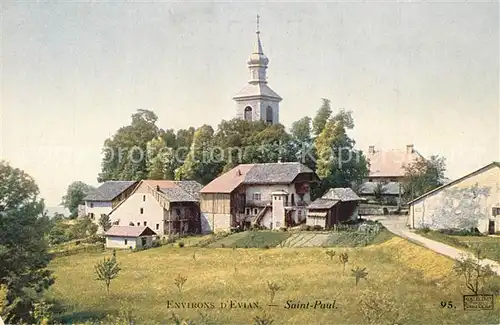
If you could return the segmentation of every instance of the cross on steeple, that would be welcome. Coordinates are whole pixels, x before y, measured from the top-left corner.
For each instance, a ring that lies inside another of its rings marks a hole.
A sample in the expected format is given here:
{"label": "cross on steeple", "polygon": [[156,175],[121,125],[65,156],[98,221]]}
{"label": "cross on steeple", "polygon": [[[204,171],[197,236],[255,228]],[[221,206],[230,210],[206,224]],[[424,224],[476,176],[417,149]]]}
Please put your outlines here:
{"label": "cross on steeple", "polygon": [[257,17],[257,28],[256,33],[259,34],[260,34],[259,25],[259,20],[260,16],[258,14]]}

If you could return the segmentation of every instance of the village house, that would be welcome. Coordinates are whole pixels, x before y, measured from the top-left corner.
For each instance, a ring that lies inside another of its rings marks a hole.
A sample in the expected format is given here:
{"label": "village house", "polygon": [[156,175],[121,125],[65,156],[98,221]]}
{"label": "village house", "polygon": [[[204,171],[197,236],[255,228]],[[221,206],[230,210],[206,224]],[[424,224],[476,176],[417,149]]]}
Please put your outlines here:
{"label": "village house", "polygon": [[106,248],[121,248],[123,249],[128,248],[132,249],[137,248],[152,247],[153,236],[158,235],[148,227],[121,226],[113,225],[104,235],[106,239]]}
{"label": "village house", "polygon": [[357,195],[351,188],[332,188],[325,193],[322,197],[315,200],[308,207],[308,211],[306,224],[310,226],[314,226],[318,225],[325,229],[328,229],[344,221],[353,220],[358,219],[358,209],[359,203],[365,200]]}
{"label": "village house", "polygon": [[305,221],[307,206],[311,202],[310,191],[310,184],[319,180],[318,176],[308,167],[296,162],[255,164],[245,164],[239,165],[215,179],[202,189],[200,206],[203,232],[227,231],[235,227],[249,227],[253,225],[257,225],[271,229],[276,229],[296,225]]}
{"label": "village house", "polygon": [[176,234],[195,233],[200,233],[200,228],[199,192],[202,187],[202,185],[195,181],[144,180],[141,180],[135,187],[130,195],[113,209],[109,214],[112,223],[116,225],[127,226],[144,227],[148,226],[160,236]]}
{"label": "village house", "polygon": [[405,150],[400,149],[386,150],[376,150],[374,145],[370,146],[367,154],[367,158],[369,162],[369,173],[368,177],[364,179],[358,191],[361,196],[370,200],[374,200],[375,196],[374,190],[376,189],[378,183],[382,183],[383,190],[382,196],[386,204],[393,205],[399,205],[401,201],[402,190],[401,185],[405,173],[404,166],[410,164],[423,157],[415,149],[413,144],[406,146]]}
{"label": "village house", "polygon": [[409,213],[407,221],[407,225],[412,228],[449,229],[471,229],[476,228],[483,233],[489,233],[500,232],[500,162],[493,162],[456,180],[435,189],[409,202]]}
{"label": "village house", "polygon": [[86,216],[97,223],[102,215],[107,215],[121,202],[130,195],[137,183],[136,181],[107,181],[91,192],[83,199],[84,203],[83,209],[83,216]]}

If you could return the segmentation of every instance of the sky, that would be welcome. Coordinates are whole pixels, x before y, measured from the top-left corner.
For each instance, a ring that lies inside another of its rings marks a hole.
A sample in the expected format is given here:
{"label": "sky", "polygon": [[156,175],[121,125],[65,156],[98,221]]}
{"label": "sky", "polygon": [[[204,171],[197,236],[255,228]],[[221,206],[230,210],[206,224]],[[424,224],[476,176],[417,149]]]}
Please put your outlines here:
{"label": "sky", "polygon": [[499,65],[499,5],[497,1],[474,3],[442,2],[278,2],[163,2],[159,1],[11,2],[2,4],[1,64],[0,158],[34,176],[47,205],[58,205],[69,183],[79,180],[96,186],[104,140],[131,121],[130,117],[138,109],[151,109],[159,116],[158,127],[178,129],[209,124],[216,127],[222,119],[232,119],[236,113],[236,104],[231,98],[246,85],[249,76],[246,61],[253,50],[256,15],[260,15],[260,34],[265,54],[270,60],[267,72],[269,84],[284,100],[280,103],[280,122],[288,127],[303,116],[313,116],[324,98],[330,98],[334,112],[341,108],[352,111],[356,128],[351,132],[357,148],[366,151],[371,144],[377,149],[404,149],[408,143],[425,156],[437,154],[446,158],[448,178],[457,178],[500,158]]}

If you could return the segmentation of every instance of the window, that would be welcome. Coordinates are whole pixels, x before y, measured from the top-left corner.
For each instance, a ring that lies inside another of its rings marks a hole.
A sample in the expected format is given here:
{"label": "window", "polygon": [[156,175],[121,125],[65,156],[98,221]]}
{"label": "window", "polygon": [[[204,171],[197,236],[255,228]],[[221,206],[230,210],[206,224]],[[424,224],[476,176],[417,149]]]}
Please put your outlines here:
{"label": "window", "polygon": [[92,201],[90,204],[90,208],[93,208],[94,207],[94,203]]}
{"label": "window", "polygon": [[253,200],[256,201],[260,201],[261,199],[261,194],[259,193],[253,193]]}
{"label": "window", "polygon": [[302,210],[297,210],[297,217],[300,218],[302,217]]}
{"label": "window", "polygon": [[143,214],[144,210],[143,208],[140,208],[140,214]]}
{"label": "window", "polygon": [[373,182],[373,179],[369,179],[369,182]]}
{"label": "window", "polygon": [[89,213],[89,218],[92,220],[94,220],[94,213]]}
{"label": "window", "polygon": [[293,192],[291,195],[291,204],[292,206],[295,205],[295,198]]}
{"label": "window", "polygon": [[268,106],[266,110],[266,121],[268,124],[272,124],[273,122],[273,111],[272,107]]}
{"label": "window", "polygon": [[257,215],[258,214],[258,210],[256,207],[254,210],[254,214]]}
{"label": "window", "polygon": [[246,210],[245,214],[246,212],[246,215],[250,215],[250,208],[246,208],[245,212]]}
{"label": "window", "polygon": [[177,216],[180,216],[181,214],[181,210],[178,208],[176,208],[175,211]]}
{"label": "window", "polygon": [[156,230],[159,230],[159,224],[157,222],[156,226]]}
{"label": "window", "polygon": [[140,226],[140,222],[137,222],[137,226]]}
{"label": "window", "polygon": [[493,207],[492,210],[492,216],[496,216],[500,215],[500,207]]}
{"label": "window", "polygon": [[124,241],[124,245],[127,245],[128,244],[128,240],[126,238]]}
{"label": "window", "polygon": [[252,107],[248,106],[247,106],[244,111],[244,119],[247,121],[252,121]]}
{"label": "window", "polygon": [[143,195],[143,203],[146,199],[146,195]]}

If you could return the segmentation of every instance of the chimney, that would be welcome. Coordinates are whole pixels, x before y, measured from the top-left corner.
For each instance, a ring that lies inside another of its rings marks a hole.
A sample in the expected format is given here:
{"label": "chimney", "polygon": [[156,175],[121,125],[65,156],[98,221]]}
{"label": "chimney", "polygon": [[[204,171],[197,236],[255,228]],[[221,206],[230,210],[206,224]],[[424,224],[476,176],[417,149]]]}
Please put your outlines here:
{"label": "chimney", "polygon": [[240,170],[238,169],[236,173],[237,176],[241,176],[242,174]]}
{"label": "chimney", "polygon": [[372,146],[369,146],[368,154],[369,152],[369,154],[373,154],[375,153],[375,149],[374,145],[370,145]]}
{"label": "chimney", "polygon": [[160,186],[158,184],[156,187],[157,191],[160,191]]}
{"label": "chimney", "polygon": [[415,145],[411,144],[406,146],[407,150],[406,149],[407,154],[410,154],[414,152],[414,146]]}

